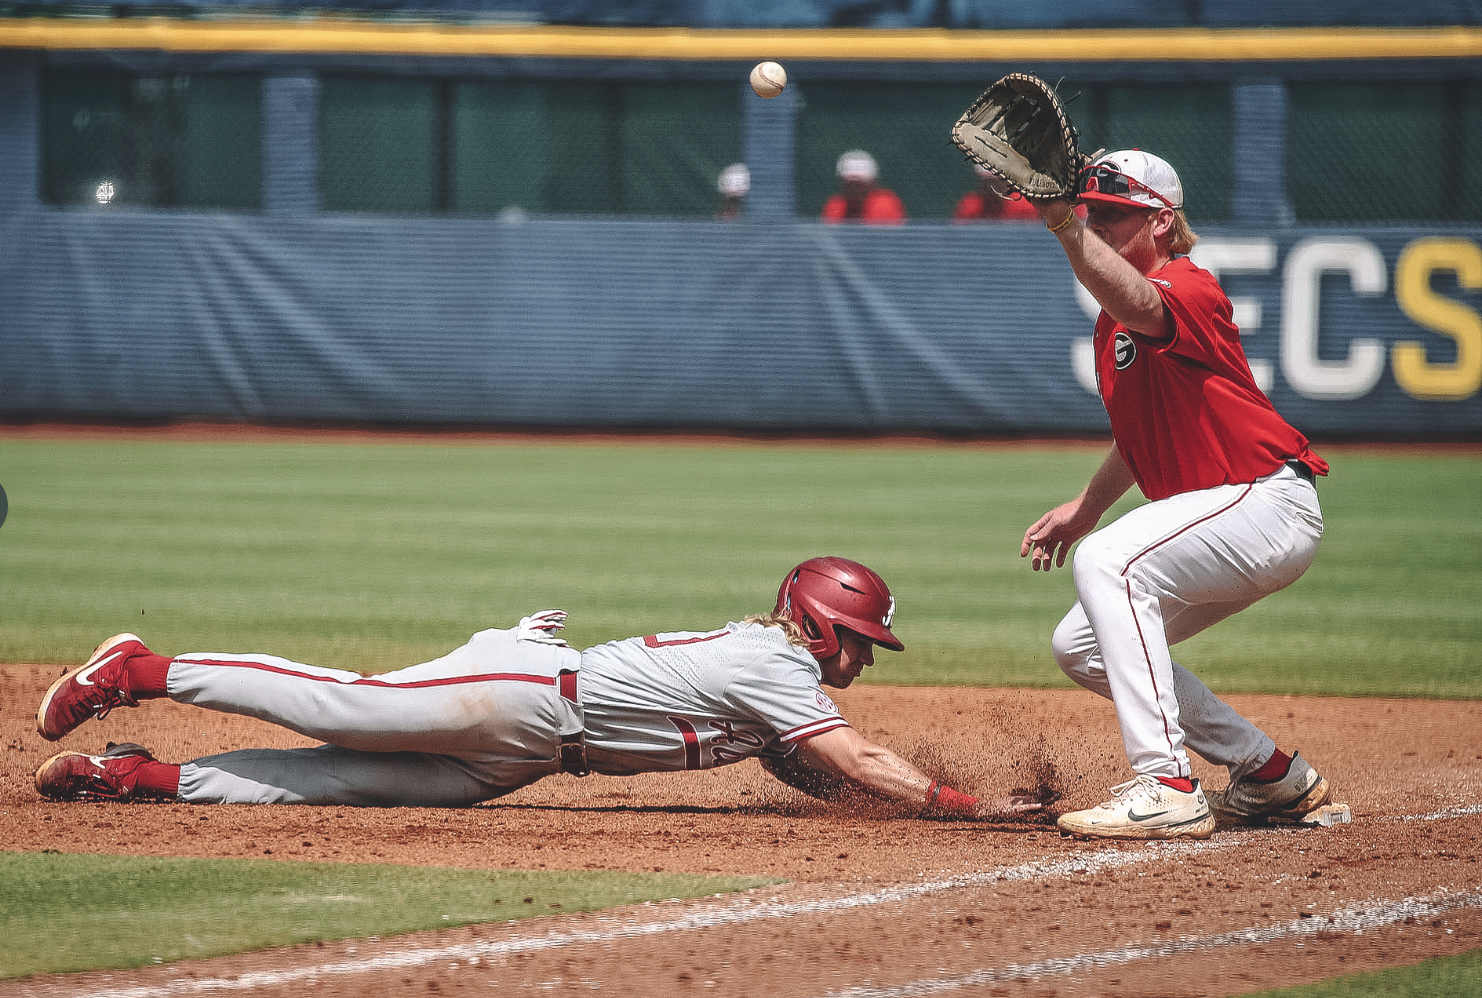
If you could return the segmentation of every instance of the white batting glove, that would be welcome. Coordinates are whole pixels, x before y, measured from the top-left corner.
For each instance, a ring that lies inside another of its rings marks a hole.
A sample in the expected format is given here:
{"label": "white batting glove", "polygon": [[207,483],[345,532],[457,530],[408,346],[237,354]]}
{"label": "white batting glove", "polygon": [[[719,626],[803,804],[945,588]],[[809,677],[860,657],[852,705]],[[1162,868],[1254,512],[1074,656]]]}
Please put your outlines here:
{"label": "white batting glove", "polygon": [[568,646],[566,641],[556,635],[564,628],[568,615],[566,611],[558,609],[540,611],[522,618],[516,627],[516,640],[529,641],[560,646]]}

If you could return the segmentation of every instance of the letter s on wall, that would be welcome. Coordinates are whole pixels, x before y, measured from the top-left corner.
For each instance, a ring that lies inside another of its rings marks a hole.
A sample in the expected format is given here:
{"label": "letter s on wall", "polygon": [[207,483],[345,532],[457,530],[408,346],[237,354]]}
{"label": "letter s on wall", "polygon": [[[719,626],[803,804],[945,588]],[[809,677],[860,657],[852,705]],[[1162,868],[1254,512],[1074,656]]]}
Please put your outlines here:
{"label": "letter s on wall", "polygon": [[1454,271],[1459,285],[1466,290],[1482,290],[1482,249],[1466,239],[1430,237],[1415,240],[1403,250],[1396,265],[1395,292],[1399,306],[1414,323],[1454,339],[1456,346],[1456,359],[1450,364],[1433,364],[1428,360],[1423,342],[1399,341],[1392,346],[1392,362],[1396,383],[1414,398],[1425,400],[1464,400],[1482,390],[1482,316],[1465,305],[1436,293],[1430,283],[1435,271]]}

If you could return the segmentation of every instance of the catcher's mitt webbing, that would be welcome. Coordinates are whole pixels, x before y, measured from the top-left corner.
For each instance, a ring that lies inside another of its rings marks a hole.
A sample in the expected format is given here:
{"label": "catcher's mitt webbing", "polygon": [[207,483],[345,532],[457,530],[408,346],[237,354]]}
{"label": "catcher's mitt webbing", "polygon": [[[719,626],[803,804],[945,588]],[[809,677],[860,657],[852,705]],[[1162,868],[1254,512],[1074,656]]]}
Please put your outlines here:
{"label": "catcher's mitt webbing", "polygon": [[1074,198],[1078,173],[1090,160],[1078,150],[1078,134],[1053,86],[1032,74],[1015,73],[1004,76],[985,91],[953,125],[952,140],[973,160],[1002,178],[1008,185],[1029,199]]}

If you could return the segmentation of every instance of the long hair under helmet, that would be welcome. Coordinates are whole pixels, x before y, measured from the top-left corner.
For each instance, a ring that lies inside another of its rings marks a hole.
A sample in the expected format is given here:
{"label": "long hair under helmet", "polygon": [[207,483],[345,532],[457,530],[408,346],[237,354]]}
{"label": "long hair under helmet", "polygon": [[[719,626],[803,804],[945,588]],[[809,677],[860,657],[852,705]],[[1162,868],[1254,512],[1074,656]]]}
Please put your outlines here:
{"label": "long hair under helmet", "polygon": [[815,658],[822,659],[836,654],[841,649],[836,627],[845,627],[889,649],[902,652],[905,645],[890,631],[896,603],[888,587],[879,575],[860,563],[840,557],[816,557],[803,562],[788,573],[779,590],[775,612],[786,615],[801,627],[808,641],[808,649]]}

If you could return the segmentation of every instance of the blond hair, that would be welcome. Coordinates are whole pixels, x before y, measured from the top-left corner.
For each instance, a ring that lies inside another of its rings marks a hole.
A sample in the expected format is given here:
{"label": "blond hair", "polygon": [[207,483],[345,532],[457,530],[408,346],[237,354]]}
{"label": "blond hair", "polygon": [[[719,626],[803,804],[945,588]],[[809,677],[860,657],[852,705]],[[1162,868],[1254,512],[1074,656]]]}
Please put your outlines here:
{"label": "blond hair", "polygon": [[1175,220],[1169,231],[1169,249],[1173,254],[1184,255],[1189,254],[1200,237],[1192,230],[1182,209],[1175,209]]}
{"label": "blond hair", "polygon": [[766,613],[751,615],[744,618],[744,622],[779,628],[783,631],[789,642],[795,646],[806,649],[810,643],[801,626],[784,613],[774,611]]}

